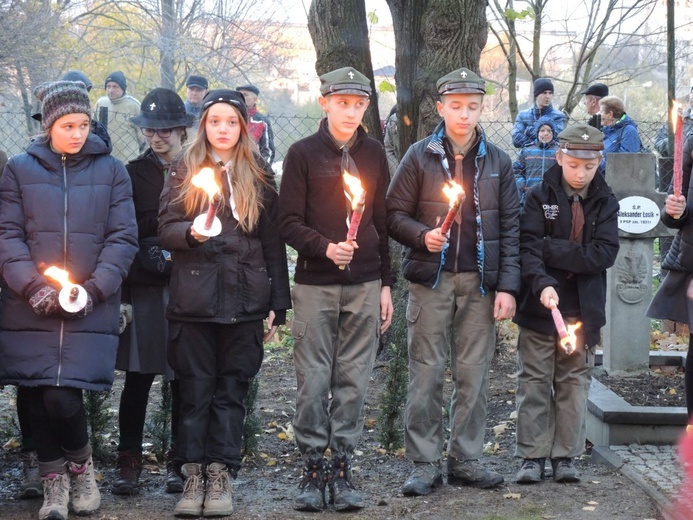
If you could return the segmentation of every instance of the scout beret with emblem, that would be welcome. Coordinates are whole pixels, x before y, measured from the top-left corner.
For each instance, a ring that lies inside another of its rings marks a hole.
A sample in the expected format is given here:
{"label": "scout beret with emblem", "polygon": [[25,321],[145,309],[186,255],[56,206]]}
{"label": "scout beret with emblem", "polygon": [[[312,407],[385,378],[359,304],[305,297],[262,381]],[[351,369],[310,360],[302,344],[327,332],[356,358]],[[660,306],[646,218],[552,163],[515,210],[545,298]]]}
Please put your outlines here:
{"label": "scout beret with emblem", "polygon": [[595,128],[585,124],[576,124],[565,129],[558,134],[559,146],[564,154],[583,159],[593,159],[601,157],[604,146],[603,142],[604,136],[602,132]]}
{"label": "scout beret with emblem", "polygon": [[207,110],[211,105],[218,103],[226,103],[233,106],[239,110],[246,124],[248,119],[247,112],[247,108],[245,103],[245,99],[241,93],[235,90],[225,89],[216,89],[208,92],[203,99],[202,104],[203,110]]}
{"label": "scout beret with emblem", "polygon": [[369,97],[372,92],[369,79],[364,75],[352,67],[345,67],[324,74],[320,76],[321,85],[320,91],[323,96],[334,94],[349,94]]}
{"label": "scout beret with emblem", "polygon": [[444,76],[437,81],[436,87],[440,95],[451,94],[486,94],[486,88],[485,81],[475,73],[469,69],[465,68],[461,68]]}

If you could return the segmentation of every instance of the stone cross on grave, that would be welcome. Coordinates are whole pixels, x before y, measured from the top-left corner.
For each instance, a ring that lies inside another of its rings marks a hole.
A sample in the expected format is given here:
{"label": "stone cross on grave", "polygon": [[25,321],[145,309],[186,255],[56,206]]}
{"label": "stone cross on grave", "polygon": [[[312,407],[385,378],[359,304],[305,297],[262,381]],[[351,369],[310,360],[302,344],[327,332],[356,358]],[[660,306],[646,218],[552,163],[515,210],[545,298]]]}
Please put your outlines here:
{"label": "stone cross on grave", "polygon": [[632,374],[649,370],[650,319],[644,315],[652,297],[652,275],[654,238],[676,234],[661,223],[660,216],[667,194],[655,190],[655,158],[652,154],[640,153],[613,153],[608,155],[606,178],[620,204],[619,225],[620,248],[614,266],[607,271],[607,287],[606,324],[603,331],[603,366],[607,373],[614,375]]}

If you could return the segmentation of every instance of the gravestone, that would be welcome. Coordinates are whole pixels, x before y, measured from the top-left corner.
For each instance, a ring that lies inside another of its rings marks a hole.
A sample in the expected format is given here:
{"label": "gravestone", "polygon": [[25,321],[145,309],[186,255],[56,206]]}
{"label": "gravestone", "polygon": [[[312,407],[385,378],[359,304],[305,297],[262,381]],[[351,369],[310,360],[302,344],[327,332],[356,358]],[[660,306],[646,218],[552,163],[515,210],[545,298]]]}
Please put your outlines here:
{"label": "gravestone", "polygon": [[619,227],[620,249],[614,265],[607,273],[607,285],[606,324],[603,331],[603,366],[607,373],[614,375],[635,374],[649,369],[650,331],[650,319],[644,315],[652,298],[652,282],[653,248],[655,238],[674,235],[675,231],[664,226],[660,220],[660,213],[667,194],[655,190],[655,157],[651,154],[631,153],[608,154],[606,178],[622,208],[619,213]]}

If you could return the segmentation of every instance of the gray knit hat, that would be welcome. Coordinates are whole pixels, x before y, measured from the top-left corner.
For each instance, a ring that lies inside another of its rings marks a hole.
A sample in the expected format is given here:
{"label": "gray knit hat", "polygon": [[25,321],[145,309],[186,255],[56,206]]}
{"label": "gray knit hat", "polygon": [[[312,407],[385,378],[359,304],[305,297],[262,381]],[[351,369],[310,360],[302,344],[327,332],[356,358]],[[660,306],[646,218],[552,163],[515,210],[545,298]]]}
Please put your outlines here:
{"label": "gray knit hat", "polygon": [[45,129],[50,129],[57,119],[69,114],[79,113],[83,113],[91,117],[91,108],[87,90],[85,84],[81,82],[63,81],[58,81],[42,84],[36,87],[33,92],[36,97],[42,102],[41,112],[42,118],[42,124]]}

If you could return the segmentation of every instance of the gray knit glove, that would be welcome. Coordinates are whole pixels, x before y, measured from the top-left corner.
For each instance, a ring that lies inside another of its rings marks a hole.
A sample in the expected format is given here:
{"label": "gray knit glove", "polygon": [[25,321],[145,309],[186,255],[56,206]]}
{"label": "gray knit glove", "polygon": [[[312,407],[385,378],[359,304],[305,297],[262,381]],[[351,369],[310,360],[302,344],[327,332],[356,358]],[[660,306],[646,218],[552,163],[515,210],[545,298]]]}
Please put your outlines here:
{"label": "gray knit glove", "polygon": [[29,302],[33,310],[38,316],[47,317],[54,315],[60,312],[61,307],[59,301],[59,294],[57,290],[48,285],[44,285],[30,297]]}

